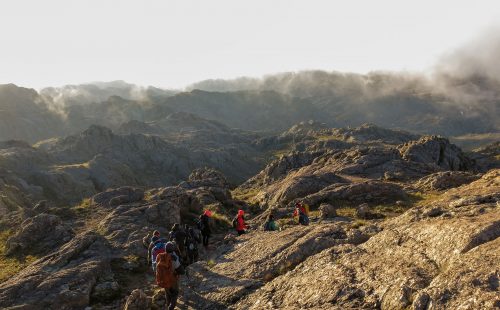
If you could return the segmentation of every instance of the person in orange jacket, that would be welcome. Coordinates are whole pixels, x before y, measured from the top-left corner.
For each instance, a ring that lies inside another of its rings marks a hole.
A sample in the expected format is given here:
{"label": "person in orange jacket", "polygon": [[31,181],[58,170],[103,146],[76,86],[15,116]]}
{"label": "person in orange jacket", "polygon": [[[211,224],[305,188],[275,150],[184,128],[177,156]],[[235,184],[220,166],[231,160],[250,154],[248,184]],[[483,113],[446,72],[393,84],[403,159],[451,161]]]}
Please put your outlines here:
{"label": "person in orange jacket", "polygon": [[233,226],[236,230],[239,236],[245,233],[245,229],[247,229],[250,227],[245,223],[244,216],[244,211],[240,209],[235,219],[233,219]]}

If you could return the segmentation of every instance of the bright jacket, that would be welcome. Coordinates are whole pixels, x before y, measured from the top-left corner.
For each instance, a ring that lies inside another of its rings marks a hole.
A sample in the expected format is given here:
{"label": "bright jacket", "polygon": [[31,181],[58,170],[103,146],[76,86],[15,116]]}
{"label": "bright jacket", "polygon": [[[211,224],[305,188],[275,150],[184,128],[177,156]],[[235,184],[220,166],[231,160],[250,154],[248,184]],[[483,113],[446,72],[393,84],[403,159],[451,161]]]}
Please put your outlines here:
{"label": "bright jacket", "polygon": [[296,207],[293,214],[294,218],[295,216],[299,216],[300,214],[307,215],[307,213],[304,207],[302,206],[298,207],[298,208]]}
{"label": "bright jacket", "polygon": [[243,216],[244,215],[238,215],[237,220],[236,230],[238,231],[242,231],[246,229],[248,227],[245,222]]}

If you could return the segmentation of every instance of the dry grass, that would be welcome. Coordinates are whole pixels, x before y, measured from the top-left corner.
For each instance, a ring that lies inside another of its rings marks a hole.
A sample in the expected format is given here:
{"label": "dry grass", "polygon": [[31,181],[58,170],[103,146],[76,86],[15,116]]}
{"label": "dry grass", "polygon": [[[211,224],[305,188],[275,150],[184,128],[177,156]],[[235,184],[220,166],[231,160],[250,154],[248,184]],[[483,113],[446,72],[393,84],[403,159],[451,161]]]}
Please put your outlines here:
{"label": "dry grass", "polygon": [[13,234],[10,230],[5,230],[0,233],[0,283],[3,282],[14,275],[20,271],[28,265],[33,262],[38,258],[30,255],[22,257],[7,257],[5,254],[5,247],[7,239]]}
{"label": "dry grass", "polygon": [[216,212],[212,212],[212,218],[216,225],[219,227],[221,226],[226,228],[231,227],[232,223],[232,219],[231,221],[226,215]]}
{"label": "dry grass", "polygon": [[253,202],[255,197],[260,193],[259,189],[252,188],[246,191],[245,191],[238,189],[232,190],[231,194],[234,199],[244,201],[248,203],[252,203]]}
{"label": "dry grass", "polygon": [[413,193],[409,195],[410,201],[413,206],[420,206],[427,205],[436,201],[440,199],[442,195],[441,193],[431,192],[426,193],[416,192],[418,193]]}
{"label": "dry grass", "polygon": [[349,207],[346,206],[338,208],[336,210],[338,216],[349,217],[354,218],[356,214],[356,208],[354,207]]}

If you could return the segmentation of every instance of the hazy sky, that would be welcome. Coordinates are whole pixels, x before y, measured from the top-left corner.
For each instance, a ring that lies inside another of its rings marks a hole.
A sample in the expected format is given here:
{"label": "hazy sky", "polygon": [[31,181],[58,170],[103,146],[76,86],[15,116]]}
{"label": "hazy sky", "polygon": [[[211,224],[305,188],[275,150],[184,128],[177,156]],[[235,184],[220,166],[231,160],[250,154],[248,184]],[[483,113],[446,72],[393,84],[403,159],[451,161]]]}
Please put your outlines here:
{"label": "hazy sky", "polygon": [[209,78],[231,78],[241,76],[260,76],[267,73],[313,69],[348,71],[364,73],[373,70],[398,70],[427,71],[439,58],[500,22],[500,0],[459,1],[455,0],[410,1],[398,0],[334,1],[252,0],[248,1],[232,0],[194,1],[142,0],[132,1],[50,0],[16,1],[0,0],[0,83],[15,83],[22,86],[37,88],[94,81],[124,80],[142,85],[153,85],[161,87],[183,87],[190,83]]}

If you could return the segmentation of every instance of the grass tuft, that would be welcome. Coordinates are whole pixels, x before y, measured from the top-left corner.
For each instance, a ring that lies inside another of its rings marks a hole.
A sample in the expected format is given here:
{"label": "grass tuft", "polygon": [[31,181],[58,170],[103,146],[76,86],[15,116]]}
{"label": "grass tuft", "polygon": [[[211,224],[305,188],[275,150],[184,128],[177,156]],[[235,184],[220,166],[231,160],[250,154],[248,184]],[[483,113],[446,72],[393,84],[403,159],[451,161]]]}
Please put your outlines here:
{"label": "grass tuft", "polygon": [[22,257],[9,257],[5,255],[6,247],[5,249],[7,239],[14,233],[10,230],[5,230],[0,233],[0,283],[5,281],[14,275],[33,262],[39,258],[35,256],[29,255]]}

